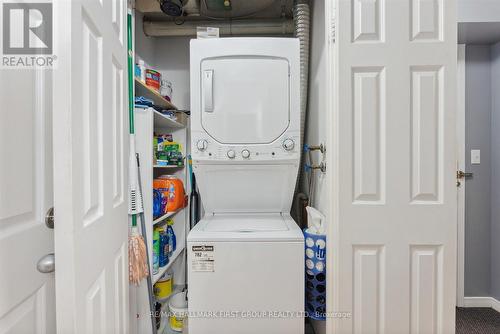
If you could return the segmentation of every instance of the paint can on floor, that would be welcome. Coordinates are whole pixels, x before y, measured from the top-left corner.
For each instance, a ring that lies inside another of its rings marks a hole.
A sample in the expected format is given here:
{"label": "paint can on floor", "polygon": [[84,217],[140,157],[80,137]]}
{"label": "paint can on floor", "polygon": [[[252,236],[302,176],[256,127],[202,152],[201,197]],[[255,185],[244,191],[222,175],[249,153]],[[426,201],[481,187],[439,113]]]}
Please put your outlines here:
{"label": "paint can on floor", "polygon": [[173,290],[173,278],[171,274],[167,273],[162,277],[161,277],[155,285],[154,290],[157,300],[162,301],[168,298],[171,294]]}
{"label": "paint can on floor", "polygon": [[187,316],[188,308],[188,303],[186,297],[187,291],[183,291],[175,294],[169,299],[169,308],[170,312],[169,317],[169,322],[171,329],[177,332],[182,332],[184,325],[184,321]]}

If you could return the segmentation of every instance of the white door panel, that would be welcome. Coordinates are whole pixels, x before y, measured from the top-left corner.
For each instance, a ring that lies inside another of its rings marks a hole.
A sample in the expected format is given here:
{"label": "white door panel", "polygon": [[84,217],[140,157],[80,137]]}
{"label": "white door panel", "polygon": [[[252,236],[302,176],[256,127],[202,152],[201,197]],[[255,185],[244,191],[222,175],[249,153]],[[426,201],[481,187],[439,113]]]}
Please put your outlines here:
{"label": "white door panel", "polygon": [[0,113],[0,266],[2,272],[0,276],[0,333],[24,334],[33,333],[55,333],[55,294],[53,273],[41,273],[37,271],[37,263],[43,256],[54,252],[53,231],[46,227],[44,220],[45,214],[52,205],[53,200],[52,185],[52,142],[50,74],[46,71],[22,70],[0,70],[0,99],[3,103]]}
{"label": "white door panel", "polygon": [[56,51],[58,58],[58,66],[55,70],[54,88],[56,93],[54,113],[55,181],[54,189],[56,220],[59,224],[55,232],[55,239],[57,266],[56,274],[57,328],[60,333],[128,333],[128,258],[127,250],[128,228],[127,203],[127,171],[128,139],[127,97],[126,2],[117,1],[80,0],[54,2],[55,13]]}
{"label": "white door panel", "polygon": [[339,259],[339,311],[352,311],[352,319],[337,321],[341,333],[453,333],[455,316],[456,221],[455,152],[456,36],[455,1],[441,0],[373,0],[340,0],[338,10],[338,46],[339,152],[340,158],[338,179]]}

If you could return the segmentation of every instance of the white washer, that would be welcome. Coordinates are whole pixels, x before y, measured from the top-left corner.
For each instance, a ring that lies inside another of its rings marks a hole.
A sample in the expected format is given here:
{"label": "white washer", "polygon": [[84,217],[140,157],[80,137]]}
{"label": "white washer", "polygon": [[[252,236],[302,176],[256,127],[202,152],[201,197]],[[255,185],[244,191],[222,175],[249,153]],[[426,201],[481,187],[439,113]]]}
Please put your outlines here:
{"label": "white washer", "polygon": [[189,333],[194,334],[256,333],[291,334],[302,334],[304,330],[303,312],[304,306],[304,242],[302,233],[289,214],[299,166],[300,153],[299,72],[299,41],[292,38],[223,38],[221,39],[191,40],[191,126],[193,166],[206,216],[188,234]]}

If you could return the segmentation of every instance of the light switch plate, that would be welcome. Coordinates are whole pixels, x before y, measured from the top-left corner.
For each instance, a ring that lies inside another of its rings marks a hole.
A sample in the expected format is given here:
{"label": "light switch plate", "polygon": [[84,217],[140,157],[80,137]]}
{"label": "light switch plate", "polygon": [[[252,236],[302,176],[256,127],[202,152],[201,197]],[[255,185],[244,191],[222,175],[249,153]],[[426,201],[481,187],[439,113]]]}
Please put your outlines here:
{"label": "light switch plate", "polygon": [[471,164],[475,165],[476,164],[480,164],[480,150],[474,149],[476,150],[471,150]]}

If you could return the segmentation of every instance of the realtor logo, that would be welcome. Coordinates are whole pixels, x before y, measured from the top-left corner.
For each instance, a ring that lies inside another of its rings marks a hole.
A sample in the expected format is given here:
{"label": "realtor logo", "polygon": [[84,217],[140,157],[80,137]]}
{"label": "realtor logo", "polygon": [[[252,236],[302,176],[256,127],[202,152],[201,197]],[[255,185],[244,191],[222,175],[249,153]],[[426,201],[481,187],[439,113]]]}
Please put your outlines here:
{"label": "realtor logo", "polygon": [[52,3],[3,3],[3,55],[25,55],[29,54],[46,55],[52,54]]}
{"label": "realtor logo", "polygon": [[[2,11],[1,17],[2,19],[2,56],[0,68],[23,68],[27,69],[34,68],[54,68],[57,57],[53,53],[53,21],[52,2],[45,0],[41,0],[38,2],[25,2],[21,0],[4,2],[0,0]],[[37,1],[39,0],[27,0],[30,1]]]}

